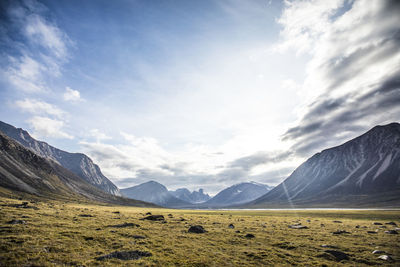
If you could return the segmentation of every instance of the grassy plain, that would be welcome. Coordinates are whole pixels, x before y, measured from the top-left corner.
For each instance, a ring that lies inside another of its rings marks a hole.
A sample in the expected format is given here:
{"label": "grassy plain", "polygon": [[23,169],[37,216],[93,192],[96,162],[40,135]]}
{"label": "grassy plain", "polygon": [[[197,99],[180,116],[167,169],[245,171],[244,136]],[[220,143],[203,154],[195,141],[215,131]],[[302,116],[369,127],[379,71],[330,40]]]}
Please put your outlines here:
{"label": "grassy plain", "polygon": [[[228,211],[180,210],[110,206],[49,201],[29,203],[27,208],[12,206],[27,201],[0,197],[0,266],[109,266],[113,265],[130,266],[277,266],[281,265],[330,266],[343,265],[356,266],[385,264],[390,265],[400,265],[400,235],[383,233],[396,227],[384,223],[393,222],[400,226],[400,211],[306,211]],[[98,262],[97,257],[116,251],[127,251],[136,250],[150,252],[152,256],[134,260],[111,259]],[[320,247],[324,244],[333,246],[349,255],[349,260],[338,261],[322,256],[327,248]],[[166,222],[140,220],[148,212],[165,215]],[[372,250],[383,250],[397,261],[390,263],[378,259],[379,254],[372,254]],[[202,225],[208,232],[200,234],[188,233],[188,228],[192,225]],[[287,227],[295,223],[305,225],[309,229],[291,229]],[[140,225],[121,228],[108,227],[124,223],[132,223]],[[12,219],[23,220],[26,224],[8,224]],[[338,230],[344,230],[350,233],[337,235],[331,233]],[[245,238],[246,234],[253,234],[255,238]],[[235,229],[228,228],[228,224],[233,224]],[[384,225],[373,225],[377,221]],[[366,233],[377,230],[376,234]],[[145,237],[139,240],[137,236]],[[89,215],[94,217],[82,217]]]}

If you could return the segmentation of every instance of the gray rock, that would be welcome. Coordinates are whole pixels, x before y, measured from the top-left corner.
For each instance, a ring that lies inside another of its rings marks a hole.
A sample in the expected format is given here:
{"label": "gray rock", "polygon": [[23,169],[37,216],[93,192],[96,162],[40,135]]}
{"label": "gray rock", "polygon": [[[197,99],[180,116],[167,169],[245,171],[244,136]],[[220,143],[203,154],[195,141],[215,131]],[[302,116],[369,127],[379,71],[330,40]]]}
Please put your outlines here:
{"label": "gray rock", "polygon": [[336,250],[325,250],[325,253],[327,253],[331,255],[335,258],[336,261],[348,260],[349,258],[349,257],[346,253]]}
{"label": "gray rock", "polygon": [[394,262],[394,259],[388,255],[382,255],[378,257],[378,259],[383,260],[390,262]]}
{"label": "gray rock", "polygon": [[389,225],[397,226],[398,225],[394,222],[389,222],[384,224]]}
{"label": "gray rock", "polygon": [[383,254],[386,252],[379,250],[375,250],[371,253],[374,254]]}
{"label": "gray rock", "polygon": [[336,235],[343,234],[351,234],[351,233],[344,230],[338,230],[332,233]]}
{"label": "gray rock", "polygon": [[249,233],[245,235],[245,238],[250,238],[248,239],[254,238],[256,237],[252,234]]}
{"label": "gray rock", "polygon": [[230,229],[234,229],[236,227],[232,224],[228,224],[230,225],[228,226]]}
{"label": "gray rock", "polygon": [[133,223],[124,223],[122,224],[113,225],[109,225],[106,227],[118,228],[133,227],[140,227],[140,225]]}
{"label": "gray rock", "polygon": [[387,234],[397,234],[399,233],[395,230],[389,230],[384,232]]}
{"label": "gray rock", "polygon": [[373,225],[382,225],[382,223],[376,222],[374,222]]}
{"label": "gray rock", "polygon": [[6,223],[11,224],[25,224],[27,223],[23,220],[20,220],[14,219]]}
{"label": "gray rock", "polygon": [[153,255],[149,252],[147,252],[136,250],[132,250],[134,251],[116,251],[112,253],[102,256],[96,258],[96,260],[102,261],[105,260],[114,258],[122,260],[135,260],[139,259],[143,257],[149,257]]}
{"label": "gray rock", "polygon": [[145,217],[139,220],[144,220],[159,221],[164,221],[165,219],[163,215],[150,215],[146,217]]}
{"label": "gray rock", "polygon": [[307,226],[299,225],[289,225],[288,227],[292,229],[308,229],[308,227]]}
{"label": "gray rock", "polygon": [[188,232],[193,233],[204,233],[207,231],[200,225],[193,225],[195,226],[191,226],[188,230]]}

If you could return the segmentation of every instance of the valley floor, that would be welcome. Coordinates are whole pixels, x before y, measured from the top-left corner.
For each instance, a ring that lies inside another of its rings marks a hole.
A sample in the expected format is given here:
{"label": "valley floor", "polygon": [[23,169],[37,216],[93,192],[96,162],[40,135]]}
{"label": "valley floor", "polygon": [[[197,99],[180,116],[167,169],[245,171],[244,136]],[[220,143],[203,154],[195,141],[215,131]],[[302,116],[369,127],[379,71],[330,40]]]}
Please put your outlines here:
{"label": "valley floor", "polygon": [[[386,223],[393,222],[400,226],[400,211],[350,211],[336,210],[272,211],[268,210],[256,211],[214,211],[157,209],[70,203],[54,201],[21,203],[27,200],[10,199],[2,197],[0,201],[0,266],[52,266],[57,265],[80,266],[109,266],[113,265],[130,266],[262,266],[290,265],[325,266],[346,265],[355,266],[387,264],[392,266],[400,263],[400,235],[384,233],[397,227]],[[151,256],[145,257],[135,260],[108,259],[102,260],[97,258],[118,251],[135,251],[151,252]],[[166,222],[158,221],[140,220],[148,213],[164,215]],[[325,250],[334,250],[346,253],[349,258],[340,262]],[[391,256],[396,262],[389,262],[377,258],[383,254],[372,254],[373,250],[380,250]],[[207,233],[188,233],[188,228],[192,225],[202,225]],[[287,226],[298,223],[308,229],[292,229]],[[332,234],[340,229],[349,233]],[[235,228],[228,228],[229,224],[233,224]],[[334,248],[321,247],[326,244]],[[376,221],[383,225],[374,225]]]}

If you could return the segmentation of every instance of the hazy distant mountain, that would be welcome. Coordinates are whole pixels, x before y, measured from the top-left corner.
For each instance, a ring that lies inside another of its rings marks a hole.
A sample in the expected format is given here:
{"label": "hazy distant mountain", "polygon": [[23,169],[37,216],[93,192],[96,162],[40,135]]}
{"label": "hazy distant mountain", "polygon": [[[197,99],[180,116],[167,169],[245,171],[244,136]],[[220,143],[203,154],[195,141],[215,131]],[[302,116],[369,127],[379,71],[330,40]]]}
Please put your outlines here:
{"label": "hazy distant mountain", "polygon": [[261,196],[265,194],[273,188],[273,187],[263,184],[252,182],[246,182],[234,185],[223,190],[202,205],[212,207],[216,207],[229,206],[241,204],[249,202],[256,199]]}
{"label": "hazy distant mountain", "polygon": [[144,206],[153,206],[151,204],[140,201],[133,200],[109,194],[88,183],[80,177],[60,165],[54,161],[40,156],[31,150],[26,148],[11,138],[0,132],[0,187],[7,189],[16,194],[27,193],[42,197],[54,199],[60,199],[72,201],[89,200],[123,205]]}
{"label": "hazy distant mountain", "polygon": [[191,192],[186,188],[180,188],[174,191],[168,191],[175,197],[185,201],[193,204],[198,203],[202,203],[208,201],[211,197],[207,194],[205,194],[203,189],[199,189],[199,191],[195,191]]}
{"label": "hazy distant mountain", "polygon": [[153,181],[148,181],[150,182],[143,183],[139,185],[123,189],[120,190],[123,196],[130,198],[144,201],[156,204],[161,206],[168,207],[177,207],[190,206],[190,203],[189,203],[177,198],[170,193],[165,186],[157,182]]}
{"label": "hazy distant mountain", "polygon": [[106,177],[102,173],[100,169],[90,158],[83,154],[79,153],[70,153],[56,148],[44,142],[38,141],[31,137],[29,133],[20,128],[16,128],[13,126],[0,121],[0,130],[8,136],[17,141],[24,146],[32,150],[40,156],[53,160],[80,177],[89,183],[106,192],[115,195],[120,195],[119,189]]}
{"label": "hazy distant mountain", "polygon": [[252,204],[260,206],[272,205],[276,203],[311,204],[320,204],[341,203],[347,206],[358,204],[364,204],[380,206],[387,206],[393,204],[400,205],[400,124],[392,123],[384,126],[376,126],[364,134],[339,146],[328,149],[316,154],[301,165],[283,182],[268,193],[256,200]]}

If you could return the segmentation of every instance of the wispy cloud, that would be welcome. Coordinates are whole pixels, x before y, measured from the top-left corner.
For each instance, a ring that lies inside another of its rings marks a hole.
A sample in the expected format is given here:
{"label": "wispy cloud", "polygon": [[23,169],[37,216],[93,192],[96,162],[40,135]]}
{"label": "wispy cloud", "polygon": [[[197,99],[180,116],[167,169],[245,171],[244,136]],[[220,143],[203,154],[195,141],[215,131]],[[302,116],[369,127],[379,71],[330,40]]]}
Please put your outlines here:
{"label": "wispy cloud", "polygon": [[399,84],[400,74],[400,33],[399,22],[400,5],[398,1],[359,1],[314,1],[288,2],[279,22],[283,25],[282,38],[282,46],[296,49],[300,52],[307,52],[311,54],[312,58],[308,65],[306,79],[302,89],[310,95],[309,104],[304,107],[298,123],[286,131],[284,135],[284,140],[293,142],[293,149],[297,154],[307,156],[323,148],[338,144],[361,133],[376,124],[400,120],[400,88]]}
{"label": "wispy cloud", "polygon": [[22,111],[37,115],[50,115],[54,116],[58,118],[62,118],[65,114],[65,112],[53,105],[43,101],[35,99],[29,99],[27,98],[23,100],[17,100],[15,103],[16,107],[17,107]]}
{"label": "wispy cloud", "polygon": [[71,139],[75,138],[71,135],[63,131],[64,123],[63,121],[47,117],[39,116],[35,116],[28,120],[28,122],[31,126],[33,129],[33,135],[37,138],[42,138],[46,137],[55,138],[64,138]]}

